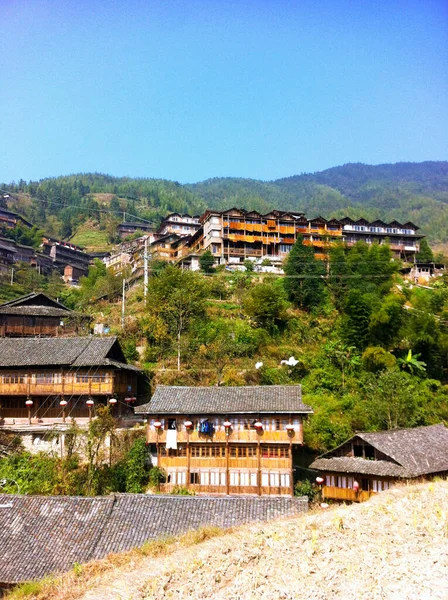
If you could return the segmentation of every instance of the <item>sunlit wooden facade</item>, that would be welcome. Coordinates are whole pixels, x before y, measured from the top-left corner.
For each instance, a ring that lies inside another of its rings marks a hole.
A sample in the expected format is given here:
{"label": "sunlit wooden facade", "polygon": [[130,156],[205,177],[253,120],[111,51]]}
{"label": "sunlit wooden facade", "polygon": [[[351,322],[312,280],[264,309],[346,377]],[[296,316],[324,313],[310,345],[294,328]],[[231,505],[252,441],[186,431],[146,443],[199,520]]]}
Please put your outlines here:
{"label": "sunlit wooden facade", "polygon": [[149,404],[137,407],[135,413],[147,415],[147,440],[153,463],[166,470],[167,480],[161,487],[161,491],[170,492],[177,486],[184,487],[197,493],[275,495],[293,495],[293,453],[303,445],[303,418],[312,412],[311,408],[302,403],[300,386],[260,386],[232,388],[185,388],[170,386],[159,386]]}
{"label": "sunlit wooden facade", "polygon": [[448,476],[448,429],[441,425],[377,432],[359,433],[338,447],[315,460],[309,467],[317,471],[322,479],[322,498],[331,500],[361,502],[366,500],[372,495],[389,489],[396,481],[430,477],[435,475]]}
{"label": "sunlit wooden facade", "polygon": [[[94,409],[96,404],[106,404],[113,396],[118,402],[120,407],[126,403],[126,399],[136,398],[139,372],[134,366],[128,365],[116,338],[91,337],[53,338],[0,338],[0,413],[3,420],[7,423],[30,417],[35,421],[59,418],[63,416],[61,401],[65,401],[64,417],[89,417],[88,400],[94,400],[90,412]],[[27,405],[26,401],[32,401],[32,406]],[[118,408],[113,409],[118,413]]]}
{"label": "sunlit wooden facade", "polygon": [[88,323],[88,318],[75,318],[73,311],[42,293],[31,293],[27,295],[0,305],[0,337],[37,337],[60,336],[75,334],[77,327],[81,327],[82,323]]}

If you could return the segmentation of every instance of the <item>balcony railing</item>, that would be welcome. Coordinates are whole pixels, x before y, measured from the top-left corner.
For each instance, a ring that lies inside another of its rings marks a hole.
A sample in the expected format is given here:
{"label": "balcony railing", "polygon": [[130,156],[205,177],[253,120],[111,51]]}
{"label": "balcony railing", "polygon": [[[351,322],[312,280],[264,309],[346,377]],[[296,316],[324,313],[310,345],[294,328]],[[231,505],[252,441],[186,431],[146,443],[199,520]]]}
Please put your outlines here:
{"label": "balcony railing", "polygon": [[330,486],[324,486],[322,490],[322,497],[325,499],[331,499],[345,501],[358,502],[362,502],[368,500],[372,494],[376,493],[372,491],[366,491],[362,490],[356,491],[351,488],[342,488]]}
{"label": "balcony railing", "polygon": [[[188,442],[192,443],[224,443],[227,441],[230,443],[259,443],[270,443],[299,444],[303,444],[303,436],[301,431],[288,431],[284,430],[272,431],[263,430],[259,431],[252,429],[250,430],[232,431],[227,435],[225,431],[215,431],[211,436],[200,432],[196,430],[190,431],[185,430],[177,432],[177,443],[184,443]],[[147,442],[153,444],[157,443],[166,444],[166,430],[155,430],[148,426],[147,433]]]}

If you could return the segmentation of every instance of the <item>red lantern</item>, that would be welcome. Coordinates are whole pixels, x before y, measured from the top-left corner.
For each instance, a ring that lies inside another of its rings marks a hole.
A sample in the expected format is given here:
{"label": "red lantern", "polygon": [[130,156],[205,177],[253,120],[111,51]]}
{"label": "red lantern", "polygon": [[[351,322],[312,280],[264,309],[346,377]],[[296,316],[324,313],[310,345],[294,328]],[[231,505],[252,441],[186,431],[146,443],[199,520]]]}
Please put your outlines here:
{"label": "red lantern", "polygon": [[358,492],[359,488],[359,483],[355,480],[353,484],[353,490],[356,492]]}
{"label": "red lantern", "polygon": [[320,477],[318,477],[316,478],[316,482],[318,485],[322,485],[324,482],[324,478]]}
{"label": "red lantern", "polygon": [[160,429],[162,427],[162,423],[160,421],[156,421],[154,422],[154,426],[156,429]]}
{"label": "red lantern", "polygon": [[27,399],[25,403],[27,407],[29,407],[33,406],[33,400],[29,399]]}
{"label": "red lantern", "polygon": [[192,428],[193,424],[192,421],[188,420],[184,422],[184,424],[187,429],[188,429]]}
{"label": "red lantern", "polygon": [[229,421],[225,421],[223,424],[225,428],[226,429],[230,429],[232,427],[232,423]]}
{"label": "red lantern", "polygon": [[125,400],[126,404],[127,402],[128,404],[136,401],[136,398],[134,397],[126,397]]}
{"label": "red lantern", "polygon": [[109,404],[111,405],[115,405],[117,403],[117,399],[116,398],[112,398],[109,400]]}
{"label": "red lantern", "polygon": [[259,431],[263,429],[263,424],[259,421],[255,422],[254,425],[255,429]]}
{"label": "red lantern", "polygon": [[86,401],[86,405],[90,407],[94,405],[94,403],[93,399],[89,399]]}
{"label": "red lantern", "polygon": [[294,425],[290,423],[286,425],[286,429],[289,433],[290,432],[294,431]]}
{"label": "red lantern", "polygon": [[60,406],[63,407],[67,406],[68,402],[65,400],[61,400],[60,402]]}

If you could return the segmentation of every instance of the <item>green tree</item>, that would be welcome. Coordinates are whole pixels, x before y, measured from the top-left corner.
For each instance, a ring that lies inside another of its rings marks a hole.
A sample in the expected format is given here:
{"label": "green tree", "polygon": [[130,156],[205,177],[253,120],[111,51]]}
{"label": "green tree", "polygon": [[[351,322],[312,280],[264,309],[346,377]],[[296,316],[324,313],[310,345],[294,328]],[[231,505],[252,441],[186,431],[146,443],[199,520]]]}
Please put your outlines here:
{"label": "green tree", "polygon": [[211,250],[207,250],[199,257],[199,261],[201,269],[204,273],[209,273],[213,272],[214,268],[214,259],[213,254],[209,251]]}
{"label": "green tree", "polygon": [[378,429],[394,429],[400,427],[412,427],[418,424],[419,414],[419,391],[415,381],[408,374],[395,370],[386,370],[378,374],[370,374],[364,382],[365,401],[371,427]]}
{"label": "green tree", "polygon": [[256,285],[250,289],[244,298],[243,305],[245,312],[255,321],[257,325],[273,332],[284,325],[287,319],[287,313],[288,303],[286,299],[284,289],[275,282],[269,281]]}
{"label": "green tree", "polygon": [[434,262],[434,255],[432,250],[426,238],[422,238],[420,242],[420,247],[419,251],[415,256],[416,260],[420,262]]}
{"label": "green tree", "polygon": [[150,329],[157,325],[160,331],[164,331],[174,339],[177,351],[177,370],[181,371],[181,345],[182,335],[189,327],[194,319],[204,319],[206,314],[205,308],[206,288],[203,281],[199,275],[190,271],[183,271],[176,267],[170,265],[157,274],[151,277],[148,286],[148,299],[147,304],[148,314],[152,321]]}
{"label": "green tree", "polygon": [[148,458],[145,441],[144,439],[137,439],[132,446],[127,455],[126,460],[126,492],[131,493],[140,493],[144,491],[144,488],[148,481],[149,471],[147,458]]}
{"label": "green tree", "polygon": [[299,307],[308,310],[321,305],[325,294],[325,280],[326,270],[325,263],[315,258],[313,248],[304,244],[303,236],[299,236],[296,242],[292,248],[285,262],[284,267],[285,275],[284,284],[289,300]]}
{"label": "green tree", "polygon": [[342,321],[342,334],[347,344],[362,350],[368,345],[369,337],[369,326],[371,310],[369,303],[366,298],[359,290],[354,289],[349,292],[344,309],[345,314]]}

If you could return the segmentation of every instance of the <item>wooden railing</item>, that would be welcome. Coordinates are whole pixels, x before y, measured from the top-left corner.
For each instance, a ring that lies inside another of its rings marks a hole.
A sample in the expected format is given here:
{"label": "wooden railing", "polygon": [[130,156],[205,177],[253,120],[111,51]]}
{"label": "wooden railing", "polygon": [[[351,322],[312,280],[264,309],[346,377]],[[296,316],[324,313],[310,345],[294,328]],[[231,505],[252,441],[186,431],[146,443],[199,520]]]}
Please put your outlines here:
{"label": "wooden railing", "polygon": [[368,500],[372,494],[376,492],[361,490],[357,492],[351,488],[342,488],[330,486],[324,486],[322,490],[322,497],[325,499],[332,499],[344,501],[358,502],[362,502]]}
{"label": "wooden railing", "polygon": [[[225,443],[227,439],[231,443],[239,442],[250,443],[288,443],[299,444],[303,443],[303,439],[301,431],[295,431],[289,432],[285,430],[271,431],[263,430],[259,432],[253,429],[250,430],[232,431],[227,435],[225,431],[216,431],[211,435],[203,434],[196,430],[190,431],[184,430],[178,431],[177,438],[177,443],[186,443],[188,440],[191,444],[200,442],[205,443]],[[166,430],[154,430],[149,426],[147,429],[147,442],[153,444],[158,442],[164,444],[166,443]]]}
{"label": "wooden railing", "polygon": [[[220,457],[204,457],[204,458],[190,457],[190,469],[223,468],[227,468],[227,462],[226,458]],[[289,470],[291,467],[291,461],[287,458],[260,458],[260,469],[278,469]],[[246,458],[237,458],[229,457],[229,469],[252,469],[254,470],[258,468],[258,460],[256,457]],[[188,460],[186,456],[180,457],[163,456],[159,459],[159,466],[166,468],[174,467],[179,468],[186,468],[188,464]]]}
{"label": "wooden railing", "polygon": [[[224,485],[210,485],[190,484],[187,486],[180,486],[183,487],[188,487],[188,489],[199,494],[221,494],[225,495],[227,492],[227,487]],[[229,495],[238,495],[242,494],[247,495],[258,495],[258,488],[255,486],[230,486],[229,487]],[[261,487],[261,495],[291,495],[291,489],[288,487],[273,486],[271,487]],[[171,493],[176,486],[175,484],[168,483],[160,485],[160,491],[163,493]]]}

